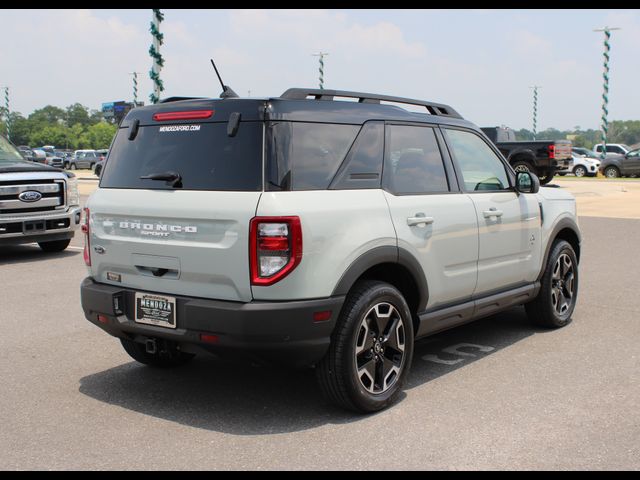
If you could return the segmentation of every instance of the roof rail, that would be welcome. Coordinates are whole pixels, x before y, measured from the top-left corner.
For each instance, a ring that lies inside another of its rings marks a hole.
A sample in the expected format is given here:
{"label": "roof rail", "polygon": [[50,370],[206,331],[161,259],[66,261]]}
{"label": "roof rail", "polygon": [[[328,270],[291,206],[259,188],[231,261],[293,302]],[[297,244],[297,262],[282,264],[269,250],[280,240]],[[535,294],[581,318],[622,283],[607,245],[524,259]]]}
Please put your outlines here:
{"label": "roof rail", "polygon": [[166,103],[185,100],[203,99],[207,97],[186,97],[172,96],[174,97],[170,97],[160,100],[159,103]]}
{"label": "roof rail", "polygon": [[330,101],[337,97],[358,98],[358,103],[373,103],[378,104],[382,101],[422,106],[426,107],[430,114],[435,115],[457,118],[463,118],[458,112],[448,105],[425,101],[407,98],[348,91],[319,89],[291,88],[283,93],[280,98],[298,100],[307,99],[310,95],[316,100],[326,100]]}

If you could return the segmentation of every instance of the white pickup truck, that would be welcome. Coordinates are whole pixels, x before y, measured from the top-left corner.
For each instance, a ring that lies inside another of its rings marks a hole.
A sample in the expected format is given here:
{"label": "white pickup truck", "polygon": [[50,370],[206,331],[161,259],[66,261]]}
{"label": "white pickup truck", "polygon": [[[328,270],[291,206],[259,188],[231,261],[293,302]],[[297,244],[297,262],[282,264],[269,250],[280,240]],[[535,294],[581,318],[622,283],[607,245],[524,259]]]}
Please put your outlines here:
{"label": "white pickup truck", "polygon": [[48,252],[61,251],[67,248],[79,225],[81,216],[77,180],[74,174],[60,169],[37,163],[25,161],[16,148],[4,137],[0,134],[0,247],[5,245],[37,242],[42,249]]}

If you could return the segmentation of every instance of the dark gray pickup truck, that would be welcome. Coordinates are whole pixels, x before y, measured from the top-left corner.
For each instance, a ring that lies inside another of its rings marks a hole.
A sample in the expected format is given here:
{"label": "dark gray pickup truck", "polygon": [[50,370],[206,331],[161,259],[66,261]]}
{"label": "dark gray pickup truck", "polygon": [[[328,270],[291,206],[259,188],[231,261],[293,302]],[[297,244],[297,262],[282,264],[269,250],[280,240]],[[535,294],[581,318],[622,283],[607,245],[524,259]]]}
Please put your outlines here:
{"label": "dark gray pickup truck", "polygon": [[572,158],[571,153],[572,143],[568,140],[515,141],[515,131],[507,127],[485,127],[480,130],[493,142],[516,172],[521,171],[531,171],[538,176],[542,185],[549,183],[553,178],[556,171],[570,168]]}

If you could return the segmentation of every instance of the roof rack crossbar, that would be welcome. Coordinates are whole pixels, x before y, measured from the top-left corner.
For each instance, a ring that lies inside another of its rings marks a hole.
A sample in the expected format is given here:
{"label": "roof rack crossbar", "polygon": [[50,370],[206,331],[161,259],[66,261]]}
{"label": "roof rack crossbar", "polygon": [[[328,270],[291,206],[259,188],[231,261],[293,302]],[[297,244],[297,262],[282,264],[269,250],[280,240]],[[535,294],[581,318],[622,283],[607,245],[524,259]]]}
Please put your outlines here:
{"label": "roof rack crossbar", "polygon": [[373,103],[378,104],[382,101],[422,106],[426,108],[430,114],[435,115],[457,118],[463,118],[458,112],[448,105],[432,102],[406,98],[349,91],[318,89],[290,88],[283,93],[280,98],[286,99],[299,100],[307,99],[310,96],[317,100],[326,100],[330,101],[337,97],[357,98],[359,103]]}

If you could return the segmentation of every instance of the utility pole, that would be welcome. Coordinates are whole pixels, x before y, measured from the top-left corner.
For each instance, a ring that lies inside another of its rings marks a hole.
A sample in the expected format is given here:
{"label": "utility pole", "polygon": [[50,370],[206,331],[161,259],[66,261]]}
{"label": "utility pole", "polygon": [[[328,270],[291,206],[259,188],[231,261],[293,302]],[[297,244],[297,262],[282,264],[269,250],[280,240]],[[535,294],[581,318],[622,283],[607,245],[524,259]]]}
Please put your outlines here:
{"label": "utility pole", "polygon": [[320,52],[316,54],[312,54],[312,56],[318,56],[319,58],[319,86],[321,90],[324,89],[324,62],[323,60],[324,56],[328,55],[328,53]]}
{"label": "utility pole", "polygon": [[6,114],[6,134],[8,140],[11,140],[11,134],[10,125],[11,121],[10,114],[9,89],[8,85],[7,87],[3,87],[4,89],[5,104]]}
{"label": "utility pole", "polygon": [[159,74],[164,64],[164,60],[160,53],[160,47],[163,43],[163,35],[160,31],[160,22],[164,21],[164,16],[159,9],[153,9],[153,18],[150,27],[150,31],[153,37],[153,42],[149,49],[149,54],[153,59],[153,63],[149,75],[154,84],[154,90],[150,97],[151,103],[156,104],[160,99],[160,95],[164,88],[163,83],[160,78]]}
{"label": "utility pole", "polygon": [[539,88],[541,88],[542,87],[536,85],[534,86],[530,86],[529,88],[533,89],[533,140],[536,140],[537,130],[537,93]]}
{"label": "utility pole", "polygon": [[129,73],[133,76],[133,101],[134,103],[133,108],[136,108],[138,105],[138,82],[137,77],[140,72],[133,72]]}
{"label": "utility pole", "polygon": [[605,32],[604,47],[604,54],[603,89],[602,118],[601,116],[602,124],[602,143],[601,158],[604,162],[606,155],[606,144],[608,128],[608,121],[607,117],[608,115],[609,75],[610,45],[609,41],[611,36],[611,31],[621,29],[618,27],[610,27],[606,26],[602,28],[592,30],[595,32]]}

